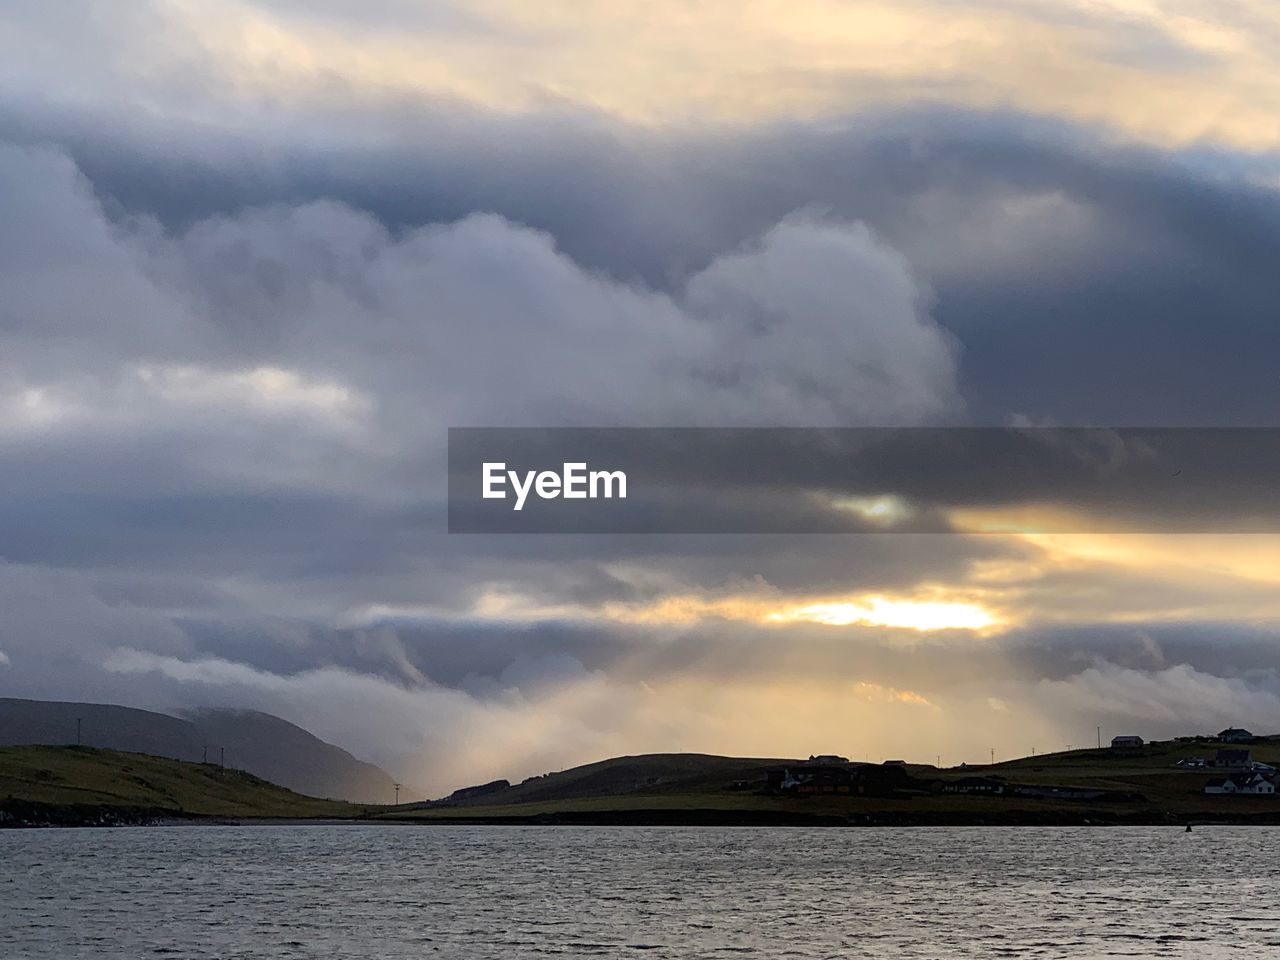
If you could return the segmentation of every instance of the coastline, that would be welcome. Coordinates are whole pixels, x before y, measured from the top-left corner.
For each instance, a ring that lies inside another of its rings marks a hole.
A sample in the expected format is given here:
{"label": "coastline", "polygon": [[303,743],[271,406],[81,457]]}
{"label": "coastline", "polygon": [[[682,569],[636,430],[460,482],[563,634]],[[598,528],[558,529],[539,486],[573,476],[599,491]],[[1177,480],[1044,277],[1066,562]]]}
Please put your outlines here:
{"label": "coastline", "polygon": [[433,827],[479,826],[526,827],[566,826],[579,827],[672,827],[825,828],[980,827],[1003,828],[1033,827],[1216,826],[1280,826],[1280,810],[1223,811],[1220,815],[1201,813],[1189,818],[1170,811],[1140,811],[1124,812],[1015,809],[984,812],[875,810],[846,814],[792,810],[654,809],[637,808],[596,811],[570,808],[552,811],[416,816],[381,813],[348,817],[237,817],[192,815],[173,810],[87,806],[63,806],[12,801],[0,803],[0,829],[251,826],[368,826]]}

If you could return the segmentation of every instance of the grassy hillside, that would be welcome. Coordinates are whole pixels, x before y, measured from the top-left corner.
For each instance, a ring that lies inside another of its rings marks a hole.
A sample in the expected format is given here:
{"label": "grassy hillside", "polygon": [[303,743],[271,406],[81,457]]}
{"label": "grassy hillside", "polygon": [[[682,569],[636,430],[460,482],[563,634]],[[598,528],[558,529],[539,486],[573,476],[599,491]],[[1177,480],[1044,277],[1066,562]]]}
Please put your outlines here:
{"label": "grassy hillside", "polygon": [[[0,810],[31,822],[105,822],[119,822],[159,816],[220,817],[411,819],[426,823],[452,822],[842,824],[1180,823],[1187,820],[1280,823],[1280,796],[1208,797],[1201,790],[1214,771],[1173,767],[1183,756],[1213,756],[1219,745],[1203,742],[1190,744],[1156,743],[1135,751],[1081,750],[962,768],[911,767],[882,795],[801,796],[772,794],[764,789],[767,768],[798,762],[674,753],[615,758],[536,778],[456,802],[394,807],[365,807],[303,796],[241,771],[138,754],[77,747],[0,747]],[[1113,792],[1104,800],[949,794],[940,789],[947,781],[974,775],[1002,778],[1015,784],[1082,787]],[[1251,747],[1255,759],[1280,764],[1280,738],[1270,738]]]}
{"label": "grassy hillside", "polygon": [[[1197,743],[1155,743],[1135,751],[1079,750],[985,765],[940,770],[928,765],[907,768],[914,782],[894,796],[782,796],[763,791],[766,768],[797,761],[741,759],[695,755],[656,755],[616,758],[535,779],[459,803],[428,805],[406,815],[427,821],[670,822],[1036,823],[1111,822],[1149,823],[1203,821],[1280,822],[1280,797],[1207,797],[1201,792],[1213,770],[1175,768],[1176,761],[1188,756],[1213,757],[1220,744],[1204,741]],[[1096,789],[1126,795],[1130,798],[1085,801],[1023,797],[948,794],[938,789],[948,781],[973,776],[1004,777],[1009,783]],[[1254,758],[1280,766],[1280,738],[1270,738],[1251,746]]]}
{"label": "grassy hillside", "polygon": [[648,754],[613,758],[530,779],[493,793],[459,802],[465,806],[523,803],[545,803],[574,798],[605,797],[624,795],[663,795],[714,792],[738,780],[763,785],[767,768],[797,762],[792,760],[737,758],[698,754]]}
{"label": "grassy hillside", "polygon": [[146,755],[83,747],[26,746],[0,748],[0,810],[35,805],[40,809],[109,808],[170,815],[222,817],[349,817],[361,814],[365,808],[344,803],[303,796],[242,771]]}

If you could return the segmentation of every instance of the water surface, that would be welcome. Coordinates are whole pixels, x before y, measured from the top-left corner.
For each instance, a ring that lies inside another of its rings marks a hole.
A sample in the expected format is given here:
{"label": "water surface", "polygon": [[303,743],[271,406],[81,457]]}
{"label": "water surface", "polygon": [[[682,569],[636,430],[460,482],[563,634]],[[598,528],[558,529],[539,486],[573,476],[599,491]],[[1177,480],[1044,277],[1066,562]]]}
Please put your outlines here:
{"label": "water surface", "polygon": [[200,827],[0,831],[0,956],[7,960],[150,957],[360,960],[431,957],[500,958],[527,957],[772,958],[1145,957],[1232,958],[1280,955],[1280,828],[1204,827],[1189,835],[1176,828],[917,828],[831,829],[352,826]]}

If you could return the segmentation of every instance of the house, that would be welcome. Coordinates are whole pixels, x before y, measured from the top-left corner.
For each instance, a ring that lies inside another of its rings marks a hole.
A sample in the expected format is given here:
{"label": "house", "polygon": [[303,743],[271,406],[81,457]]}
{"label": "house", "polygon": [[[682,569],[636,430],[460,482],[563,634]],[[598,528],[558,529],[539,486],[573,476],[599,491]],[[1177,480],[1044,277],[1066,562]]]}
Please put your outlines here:
{"label": "house", "polygon": [[1114,736],[1111,741],[1111,748],[1116,749],[1129,749],[1140,748],[1144,746],[1144,741],[1142,737],[1134,735]]}
{"label": "house", "polygon": [[823,765],[824,764],[840,764],[849,762],[848,758],[837,755],[811,755],[806,763]]}
{"label": "house", "polygon": [[1257,738],[1249,731],[1245,729],[1232,727],[1219,732],[1217,736],[1218,740],[1225,743],[1250,743],[1255,742]]}
{"label": "house", "polygon": [[1233,794],[1237,792],[1237,786],[1235,781],[1230,777],[1210,779],[1203,788],[1203,793],[1207,795],[1212,795]]}
{"label": "house", "polygon": [[1274,795],[1276,790],[1275,784],[1261,773],[1242,772],[1228,775],[1227,777],[1213,779],[1206,784],[1203,791],[1206,795]]}
{"label": "house", "polygon": [[781,768],[767,771],[769,789],[805,795],[814,794],[847,794],[864,792],[861,777],[855,768],[842,765],[818,765],[810,761],[793,768]]}
{"label": "house", "polygon": [[823,765],[803,761],[785,767],[768,769],[767,774],[767,786],[770,791],[801,795],[847,794],[889,796],[918,784],[902,768],[886,768],[870,764],[837,764]]}
{"label": "house", "polygon": [[1251,751],[1247,749],[1229,748],[1218,749],[1213,765],[1215,768],[1236,769],[1248,769],[1251,764]]}

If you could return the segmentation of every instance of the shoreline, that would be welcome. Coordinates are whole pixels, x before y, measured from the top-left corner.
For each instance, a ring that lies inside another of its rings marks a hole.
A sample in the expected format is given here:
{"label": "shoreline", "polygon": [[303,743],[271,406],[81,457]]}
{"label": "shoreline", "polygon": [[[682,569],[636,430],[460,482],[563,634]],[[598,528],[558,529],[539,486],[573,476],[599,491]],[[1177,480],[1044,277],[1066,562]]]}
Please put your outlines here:
{"label": "shoreline", "polygon": [[12,801],[0,804],[0,829],[252,826],[366,826],[431,827],[471,826],[676,827],[819,828],[836,829],[872,828],[985,827],[989,828],[1162,826],[1171,828],[1225,826],[1280,827],[1280,810],[1241,811],[1236,814],[1181,816],[1171,812],[1141,811],[1127,815],[1103,811],[1030,810],[1025,808],[985,813],[934,811],[873,811],[845,814],[792,811],[689,809],[576,810],[530,813],[519,812],[448,816],[409,816],[388,814],[345,817],[247,817],[194,815],[173,810],[106,807],[65,807]]}

